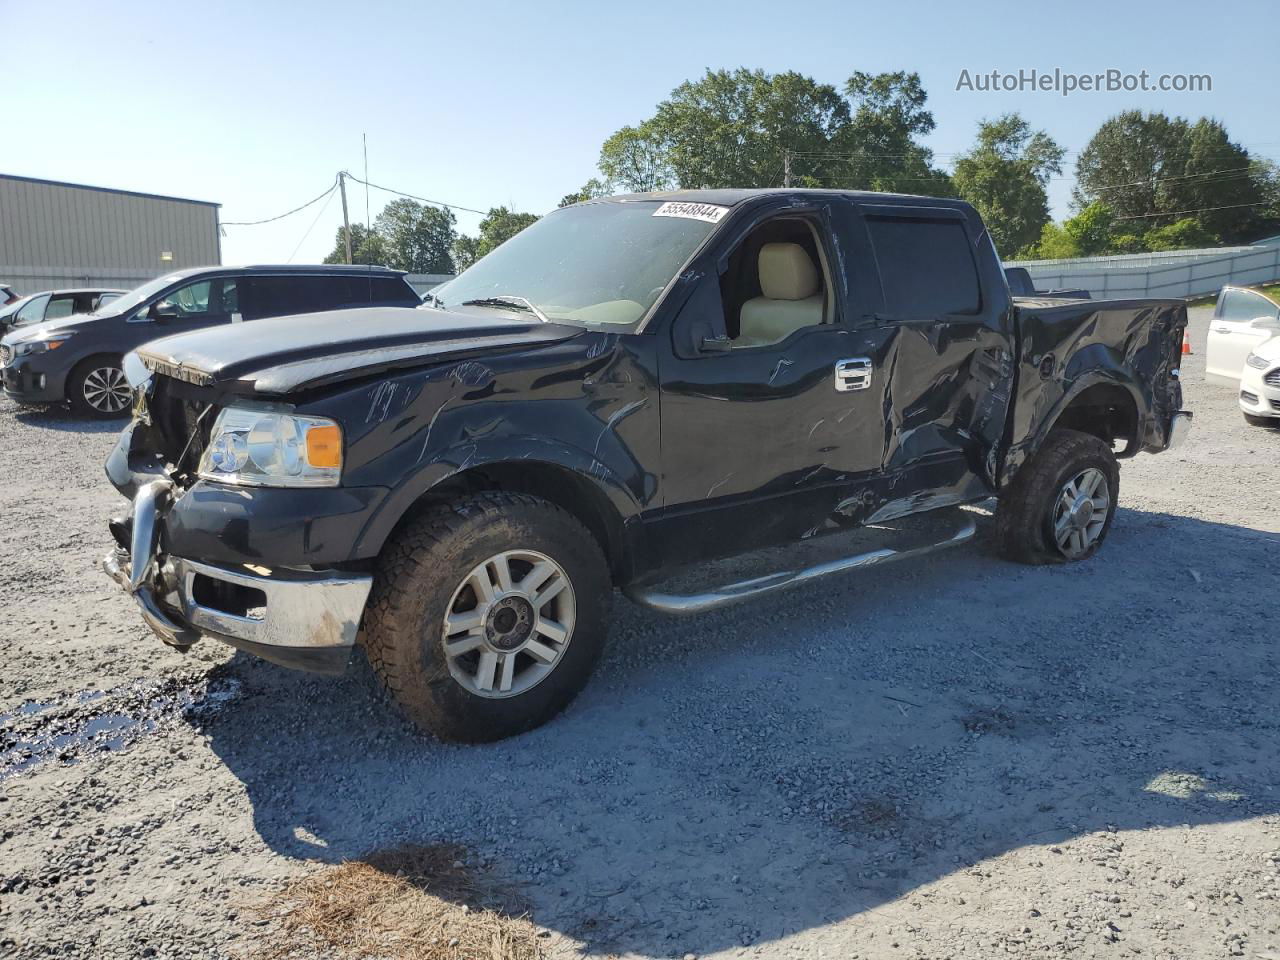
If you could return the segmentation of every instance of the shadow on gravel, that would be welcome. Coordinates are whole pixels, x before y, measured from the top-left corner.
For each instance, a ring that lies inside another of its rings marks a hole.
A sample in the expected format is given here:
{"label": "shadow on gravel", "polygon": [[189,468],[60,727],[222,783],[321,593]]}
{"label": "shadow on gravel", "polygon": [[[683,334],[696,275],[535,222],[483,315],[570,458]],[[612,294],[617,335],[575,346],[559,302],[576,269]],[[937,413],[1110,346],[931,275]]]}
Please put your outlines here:
{"label": "shadow on gravel", "polygon": [[128,423],[127,417],[107,420],[97,420],[79,417],[63,406],[33,407],[12,406],[14,420],[27,426],[54,431],[98,434],[105,433],[119,433]]}
{"label": "shadow on gravel", "polygon": [[[516,874],[533,902],[536,922],[587,942],[592,953],[682,954],[771,941],[873,909],[941,877],[1032,843],[1051,884],[1056,845],[1085,834],[1229,821],[1280,812],[1280,758],[1275,751],[1280,685],[1273,644],[1256,626],[1274,619],[1274,562],[1280,535],[1125,509],[1105,550],[1090,564],[1029,569],[1001,562],[981,548],[872,572],[690,621],[664,620],[617,600],[615,631],[598,677],[566,715],[539,731],[489,747],[451,747],[417,737],[382,703],[366,668],[334,683],[239,659],[232,670],[244,683],[238,703],[207,726],[214,748],[248,791],[258,831],[271,848],[288,856],[336,862],[399,843],[459,842]],[[1102,837],[1095,859],[1103,884],[1109,847]]]}

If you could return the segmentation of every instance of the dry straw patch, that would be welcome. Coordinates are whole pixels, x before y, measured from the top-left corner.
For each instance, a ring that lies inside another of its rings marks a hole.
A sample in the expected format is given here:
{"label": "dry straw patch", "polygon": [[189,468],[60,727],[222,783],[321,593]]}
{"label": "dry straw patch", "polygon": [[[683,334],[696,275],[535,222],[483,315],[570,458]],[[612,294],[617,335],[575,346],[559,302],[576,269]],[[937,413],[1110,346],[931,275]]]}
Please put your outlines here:
{"label": "dry straw patch", "polygon": [[254,909],[257,917],[271,922],[262,943],[250,953],[251,960],[298,960],[316,956],[341,960],[536,960],[542,956],[535,927],[524,915],[524,905],[512,888],[489,875],[465,867],[466,851],[456,845],[404,847],[375,854],[361,861],[349,861],[290,882],[272,900]]}

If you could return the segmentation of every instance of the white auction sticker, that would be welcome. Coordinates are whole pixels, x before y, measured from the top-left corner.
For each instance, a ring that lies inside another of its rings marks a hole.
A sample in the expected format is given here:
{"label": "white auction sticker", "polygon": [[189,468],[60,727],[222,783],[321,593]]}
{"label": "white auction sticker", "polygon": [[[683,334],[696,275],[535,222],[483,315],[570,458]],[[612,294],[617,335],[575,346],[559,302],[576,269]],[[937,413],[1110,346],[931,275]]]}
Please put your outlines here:
{"label": "white auction sticker", "polygon": [[653,216],[677,217],[700,220],[712,223],[717,223],[728,213],[730,208],[712,204],[689,202],[665,202],[654,212]]}

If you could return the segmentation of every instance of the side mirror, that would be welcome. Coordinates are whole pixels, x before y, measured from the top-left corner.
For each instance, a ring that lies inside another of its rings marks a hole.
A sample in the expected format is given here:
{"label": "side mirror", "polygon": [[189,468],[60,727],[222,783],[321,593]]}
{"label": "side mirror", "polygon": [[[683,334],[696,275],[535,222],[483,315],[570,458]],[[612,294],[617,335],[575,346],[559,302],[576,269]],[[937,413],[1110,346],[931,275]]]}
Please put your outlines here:
{"label": "side mirror", "polygon": [[148,315],[151,320],[163,322],[177,319],[179,315],[177,307],[169,302],[162,301],[155,304],[151,307]]}

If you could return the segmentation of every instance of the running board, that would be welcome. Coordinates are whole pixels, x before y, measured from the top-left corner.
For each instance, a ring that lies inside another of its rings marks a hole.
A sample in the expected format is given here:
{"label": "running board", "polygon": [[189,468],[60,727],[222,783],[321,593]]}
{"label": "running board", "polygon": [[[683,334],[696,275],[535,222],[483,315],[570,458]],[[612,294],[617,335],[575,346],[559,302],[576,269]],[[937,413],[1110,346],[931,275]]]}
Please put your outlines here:
{"label": "running board", "polygon": [[722,586],[689,593],[665,592],[662,582],[628,586],[623,593],[636,604],[670,615],[691,616],[760,597],[813,581],[831,575],[847,572],[902,559],[916,557],[966,543],[974,538],[977,528],[971,513],[957,517],[959,527],[953,527],[949,535],[939,540],[903,549],[884,547],[839,558],[797,569],[790,569],[729,583]]}

